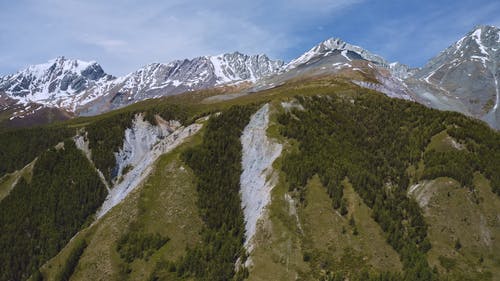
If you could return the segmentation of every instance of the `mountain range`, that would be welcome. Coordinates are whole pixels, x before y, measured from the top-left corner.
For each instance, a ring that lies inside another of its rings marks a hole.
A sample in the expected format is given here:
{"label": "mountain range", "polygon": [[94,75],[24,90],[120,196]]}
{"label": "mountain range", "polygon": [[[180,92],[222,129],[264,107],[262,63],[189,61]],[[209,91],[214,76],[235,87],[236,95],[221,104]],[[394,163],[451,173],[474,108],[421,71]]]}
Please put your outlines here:
{"label": "mountain range", "polygon": [[500,117],[498,107],[500,96],[499,89],[500,29],[492,26],[477,26],[462,38],[433,58],[423,68],[414,68],[395,62],[391,62],[360,47],[332,38],[320,43],[289,63],[270,59],[265,55],[245,55],[237,52],[215,56],[206,56],[163,63],[153,63],[122,77],[115,77],[105,72],[98,63],[59,57],[46,63],[30,66],[14,74],[0,77],[0,99],[3,111],[8,111],[9,119],[15,122],[48,108],[60,110],[60,118],[67,118],[72,115],[85,116],[98,114],[143,100],[205,89],[231,87],[234,94],[244,94],[275,87],[293,79],[326,75],[349,76],[353,83],[382,92],[392,97],[412,100],[437,109],[457,111],[486,121],[494,128],[500,128]]}
{"label": "mountain range", "polygon": [[479,25],[420,69],[395,63],[336,38],[328,39],[288,63],[271,60],[266,55],[249,56],[237,53],[180,60],[165,64],[151,64],[121,78],[108,74],[96,63],[61,58],[0,78],[0,281],[85,281],[89,280],[186,281],[294,281],[429,281],[500,280],[500,132],[492,128],[498,125],[498,60],[499,28]]}

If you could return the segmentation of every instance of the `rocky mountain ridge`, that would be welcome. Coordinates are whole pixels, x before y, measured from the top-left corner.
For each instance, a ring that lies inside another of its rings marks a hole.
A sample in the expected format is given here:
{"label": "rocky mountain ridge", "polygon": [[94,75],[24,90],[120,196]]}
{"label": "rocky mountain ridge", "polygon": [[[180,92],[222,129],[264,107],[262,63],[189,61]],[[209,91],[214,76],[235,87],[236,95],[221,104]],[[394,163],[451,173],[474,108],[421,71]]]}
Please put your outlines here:
{"label": "rocky mountain ridge", "polygon": [[117,78],[105,73],[97,63],[72,60],[61,57],[47,63],[29,67],[15,74],[0,78],[0,94],[2,90],[8,98],[26,106],[30,103],[40,104],[44,106],[61,108],[79,115],[94,115],[147,99],[178,94],[186,92],[237,84],[245,85],[238,90],[240,95],[278,86],[292,79],[322,75],[339,75],[347,78],[358,85],[382,92],[391,97],[413,100],[438,109],[458,111],[486,121],[494,128],[500,128],[500,118],[498,108],[500,93],[498,84],[500,53],[500,30],[495,26],[477,26],[462,38],[432,59],[422,68],[412,68],[398,62],[389,62],[382,57],[337,38],[330,38],[320,43],[287,64],[282,61],[269,59],[266,55],[247,55],[237,52],[213,56],[204,56],[191,59],[177,60],[167,63],[153,63],[122,77]]}
{"label": "rocky mountain ridge", "polygon": [[[76,112],[82,112],[86,115],[98,114],[110,109],[121,107],[140,100],[213,87],[228,84],[247,82],[254,82],[263,77],[277,72],[282,66],[284,62],[271,60],[265,55],[246,55],[236,52],[214,56],[205,56],[192,59],[176,60],[167,64],[159,63],[153,63],[122,77],[117,78],[105,73],[99,64],[95,62],[88,62],[60,57],[43,64],[30,66],[14,74],[5,76],[0,78],[0,91],[4,91],[6,96],[27,106],[30,102],[50,107],[57,107]],[[103,102],[112,104],[102,109]],[[81,110],[87,106],[91,108]]]}

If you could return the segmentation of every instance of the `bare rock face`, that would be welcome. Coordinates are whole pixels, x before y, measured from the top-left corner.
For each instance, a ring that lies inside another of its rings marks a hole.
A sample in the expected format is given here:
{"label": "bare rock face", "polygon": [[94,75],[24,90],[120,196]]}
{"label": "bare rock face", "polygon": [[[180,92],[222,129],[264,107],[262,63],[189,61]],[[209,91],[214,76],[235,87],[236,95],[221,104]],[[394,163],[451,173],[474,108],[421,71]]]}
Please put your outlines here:
{"label": "bare rock face", "polygon": [[157,116],[158,125],[153,125],[143,119],[143,115],[138,113],[133,120],[132,127],[125,130],[123,146],[115,155],[116,163],[116,176],[113,181],[107,197],[97,214],[97,218],[101,218],[111,209],[125,199],[127,195],[140,185],[152,171],[154,162],[162,155],[171,151],[180,145],[188,138],[195,134],[201,129],[203,125],[198,123],[194,123],[188,126],[182,126],[177,120],[164,120]]}
{"label": "bare rock face", "polygon": [[242,173],[240,179],[240,183],[241,202],[244,213],[245,225],[245,233],[246,237],[245,244],[246,249],[251,252],[253,248],[253,238],[256,232],[258,221],[263,218],[266,207],[271,201],[271,191],[276,183],[276,177],[272,178],[273,172],[272,163],[280,156],[282,149],[282,145],[267,137],[267,129],[269,125],[270,104],[265,104],[252,116],[249,123],[245,128],[241,136],[242,152]]}

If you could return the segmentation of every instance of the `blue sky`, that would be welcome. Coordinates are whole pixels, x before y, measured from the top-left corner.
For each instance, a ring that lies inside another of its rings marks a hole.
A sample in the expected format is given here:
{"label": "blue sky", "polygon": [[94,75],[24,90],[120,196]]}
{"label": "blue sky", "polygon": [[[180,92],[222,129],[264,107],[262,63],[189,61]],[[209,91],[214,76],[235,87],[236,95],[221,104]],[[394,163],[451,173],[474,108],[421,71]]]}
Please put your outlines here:
{"label": "blue sky", "polygon": [[15,0],[0,0],[0,75],[11,73],[30,64],[41,63],[61,55],[68,57],[100,62],[106,72],[115,75],[123,75],[151,62],[166,62],[176,59],[238,51],[250,54],[266,53],[272,58],[289,61],[320,42],[331,37],[337,37],[381,55],[390,61],[398,61],[414,66],[421,66],[430,58],[461,37],[479,23],[500,26],[500,1],[472,0],[447,0],[421,1],[405,0],[394,1],[370,0],[275,0],[232,1],[226,0],[160,0],[156,1],[140,0]]}

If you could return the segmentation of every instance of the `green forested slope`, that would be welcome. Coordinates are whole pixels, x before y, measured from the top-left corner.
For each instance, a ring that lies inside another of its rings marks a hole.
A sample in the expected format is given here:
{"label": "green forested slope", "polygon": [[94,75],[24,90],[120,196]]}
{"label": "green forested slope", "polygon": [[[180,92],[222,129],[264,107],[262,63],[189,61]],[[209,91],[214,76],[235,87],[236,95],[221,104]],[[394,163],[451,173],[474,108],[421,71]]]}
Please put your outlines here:
{"label": "green forested slope", "polygon": [[22,176],[12,192],[0,203],[0,280],[24,280],[35,270],[58,252],[81,227],[102,203],[106,195],[106,190],[94,169],[82,153],[75,146],[72,140],[64,141],[64,146],[57,149],[53,148],[41,154],[34,167],[32,179],[28,183]]}
{"label": "green forested slope", "polygon": [[22,168],[29,163],[42,152],[62,141],[66,138],[74,134],[76,130],[63,126],[46,126],[44,127],[38,127],[23,129],[12,129],[5,131],[0,131],[0,177],[6,173],[21,169]]}
{"label": "green forested slope", "polygon": [[[439,153],[432,150],[422,156],[426,165],[423,178],[434,178],[440,176],[452,176],[468,187],[474,171],[484,171],[491,178],[495,190],[494,177],[500,173],[500,166],[484,165],[494,160],[486,153],[497,155],[498,151],[491,147],[488,137],[495,139],[499,136],[478,122],[457,114],[437,111],[406,101],[390,99],[370,93],[352,97],[297,97],[298,102],[304,106],[305,110],[296,109],[278,117],[284,136],[295,139],[299,142],[299,151],[289,154],[283,161],[283,169],[286,173],[290,189],[300,189],[304,201],[306,182],[317,173],[332,199],[332,206],[347,216],[341,181],[346,177],[352,182],[354,188],[368,206],[373,209],[373,216],[385,232],[388,243],[400,254],[404,268],[403,280],[437,280],[438,274],[428,265],[426,253],[431,247],[427,234],[427,225],[417,204],[406,196],[410,180],[407,169],[419,162],[426,147],[432,136],[448,127],[460,128],[458,124],[467,123],[467,127],[473,127],[481,133],[474,134],[476,147],[471,153],[467,150]],[[345,274],[340,270],[331,268],[338,274]],[[366,280],[366,276],[350,276]],[[390,276],[375,278],[390,279]],[[477,136],[488,136],[483,138]]]}

